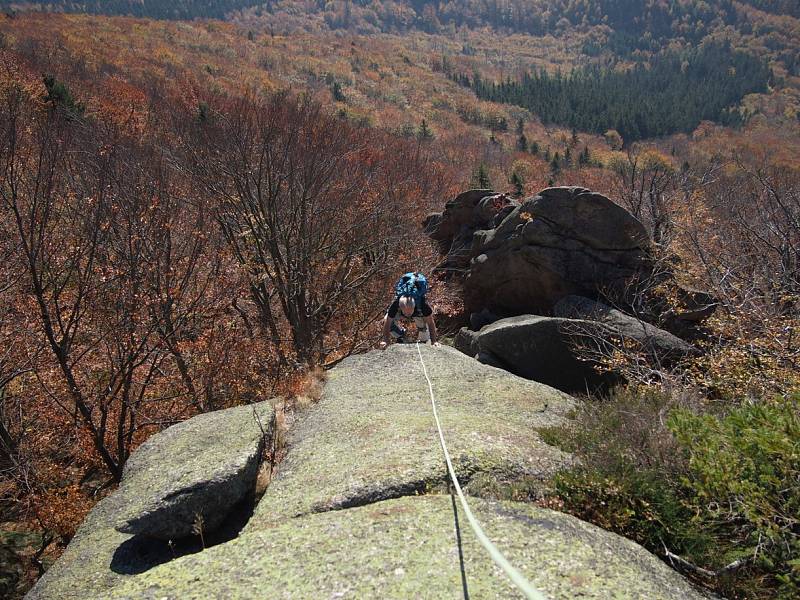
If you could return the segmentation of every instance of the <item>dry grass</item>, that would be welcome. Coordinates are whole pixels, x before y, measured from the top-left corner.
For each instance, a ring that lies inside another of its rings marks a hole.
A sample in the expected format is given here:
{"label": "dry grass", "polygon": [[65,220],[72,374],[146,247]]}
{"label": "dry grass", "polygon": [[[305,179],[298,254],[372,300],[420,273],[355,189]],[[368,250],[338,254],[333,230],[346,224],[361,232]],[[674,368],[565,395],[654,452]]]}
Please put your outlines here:
{"label": "dry grass", "polygon": [[285,457],[287,448],[288,431],[298,416],[315,404],[321,399],[327,375],[322,367],[315,367],[301,376],[290,386],[291,392],[288,397],[282,397],[275,399],[273,406],[275,412],[272,427],[272,439],[265,449],[265,454],[258,471],[255,490],[256,497],[259,498],[264,494],[274,475],[276,468]]}

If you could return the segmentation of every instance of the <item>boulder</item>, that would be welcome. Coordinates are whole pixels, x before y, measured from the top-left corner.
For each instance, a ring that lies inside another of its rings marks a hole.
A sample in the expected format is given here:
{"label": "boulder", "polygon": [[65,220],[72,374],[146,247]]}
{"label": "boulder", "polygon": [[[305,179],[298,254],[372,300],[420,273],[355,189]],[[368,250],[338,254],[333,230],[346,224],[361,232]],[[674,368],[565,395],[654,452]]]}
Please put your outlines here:
{"label": "boulder", "polygon": [[479,312],[470,314],[469,319],[470,329],[477,331],[481,329],[481,328],[498,320],[501,318],[485,308]]}
{"label": "boulder", "polygon": [[[461,528],[461,545],[454,534],[454,505],[446,494],[404,497],[353,508],[285,520],[198,554],[186,556],[125,581],[119,588],[99,597],[108,599],[179,600],[222,598],[463,598],[462,568],[470,598],[521,598],[521,594],[491,560],[470,530],[459,505],[457,512]],[[470,505],[482,527],[511,563],[550,600],[622,598],[656,600],[699,600],[704,597],[677,573],[635,543],[570,516],[528,504],[470,499]]]}
{"label": "boulder", "polygon": [[573,295],[562,299],[554,306],[554,314],[559,317],[597,321],[608,327],[608,334],[622,340],[633,340],[657,364],[668,366],[678,360],[696,352],[691,345],[674,335],[655,326],[596,301]]}
{"label": "boulder", "polygon": [[433,213],[426,218],[423,224],[425,232],[437,242],[441,253],[447,255],[445,260],[439,268],[443,270],[465,268],[469,262],[473,235],[475,231],[496,226],[512,211],[517,204],[505,194],[499,194],[487,189],[473,189],[462,193],[447,203],[442,213]]}
{"label": "boulder", "polygon": [[581,359],[575,347],[576,338],[582,338],[588,332],[596,332],[597,324],[587,321],[528,315],[502,319],[475,332],[462,329],[456,338],[456,348],[486,364],[503,368],[516,375],[542,383],[567,392],[583,392],[606,387],[618,381],[615,375],[598,373],[593,367],[593,363]]}
{"label": "boulder", "polygon": [[468,310],[474,312],[487,308],[495,312],[508,315],[532,313],[549,314],[554,304],[564,296],[576,294],[593,296],[606,295],[625,298],[630,282],[649,273],[648,249],[650,243],[644,226],[624,209],[607,198],[580,187],[547,188],[515,208],[495,228],[475,232],[469,254],[471,258],[465,284],[465,301]]}
{"label": "boulder", "polygon": [[125,469],[120,487],[96,505],[81,525],[64,553],[36,584],[27,597],[33,599],[96,597],[101,591],[113,587],[122,578],[171,559],[174,551],[164,542],[149,543],[147,536],[179,538],[191,534],[196,514],[202,515],[204,533],[208,535],[236,510],[247,495],[253,495],[258,464],[264,442],[262,430],[271,437],[273,410],[269,401],[250,406],[245,406],[199,415],[153,436],[133,453]]}
{"label": "boulder", "polygon": [[691,322],[699,322],[703,321],[711,316],[719,305],[719,300],[709,293],[704,291],[695,289],[685,285],[678,286],[678,295],[679,307],[677,311],[676,317],[684,321]]}
{"label": "boulder", "polygon": [[719,305],[719,300],[709,293],[686,286],[673,281],[672,286],[673,302],[669,305],[665,302],[654,302],[654,306],[650,310],[656,314],[663,327],[685,339],[695,340],[704,338],[706,334],[703,325],[704,321],[714,314]]}
{"label": "boulder", "polygon": [[172,540],[191,535],[195,521],[201,517],[205,531],[213,531],[225,518],[229,509],[252,492],[265,441],[264,436],[272,418],[271,407],[262,405],[258,410],[248,406],[203,414],[172,427],[148,439],[128,461],[119,493],[127,496],[124,507],[120,509],[118,531]]}
{"label": "boulder", "polygon": [[453,342],[453,347],[454,347],[461,352],[469,356],[474,357],[480,352],[480,347],[478,341],[480,335],[480,331],[474,331],[463,326],[456,335]]}

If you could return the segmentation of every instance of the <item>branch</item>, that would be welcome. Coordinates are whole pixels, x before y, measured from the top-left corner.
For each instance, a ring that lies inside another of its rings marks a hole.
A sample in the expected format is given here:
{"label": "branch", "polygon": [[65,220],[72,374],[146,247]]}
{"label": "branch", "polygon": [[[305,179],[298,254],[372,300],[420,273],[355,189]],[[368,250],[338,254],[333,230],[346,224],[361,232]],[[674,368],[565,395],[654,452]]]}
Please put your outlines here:
{"label": "branch", "polygon": [[716,571],[712,571],[698,566],[671,552],[667,547],[665,543],[661,540],[662,545],[664,549],[664,554],[671,566],[694,574],[707,579],[718,579],[722,577],[730,575],[753,562],[755,555],[746,556],[727,565]]}

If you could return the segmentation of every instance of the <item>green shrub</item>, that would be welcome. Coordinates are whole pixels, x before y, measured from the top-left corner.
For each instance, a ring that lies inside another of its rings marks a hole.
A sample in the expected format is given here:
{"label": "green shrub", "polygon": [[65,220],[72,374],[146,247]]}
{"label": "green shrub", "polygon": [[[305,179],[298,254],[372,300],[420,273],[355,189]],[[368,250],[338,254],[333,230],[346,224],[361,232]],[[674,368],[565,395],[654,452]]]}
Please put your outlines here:
{"label": "green shrub", "polygon": [[787,400],[741,405],[722,418],[675,410],[667,423],[686,453],[689,469],[682,483],[692,491],[692,507],[696,512],[696,525],[714,532],[719,549],[705,558],[716,570],[736,560],[746,560],[750,574],[764,578],[764,584],[775,589],[777,597],[796,598],[800,596],[800,415],[800,398],[796,397]]}
{"label": "green shrub", "polygon": [[[553,486],[567,511],[583,519],[632,539],[654,551],[662,550],[665,543],[671,551],[682,554],[701,552],[712,542],[703,531],[694,529],[691,523],[692,512],[684,501],[681,476],[685,473],[687,464],[665,422],[664,416],[674,404],[674,400],[667,394],[653,388],[617,388],[610,397],[596,403],[587,403],[578,411],[574,425],[562,432],[559,445],[564,449],[575,453],[581,462],[580,466],[555,476]],[[551,429],[544,435],[547,442],[557,437]]]}
{"label": "green shrub", "polygon": [[546,438],[577,454],[581,465],[557,475],[551,483],[565,511],[632,539],[664,558],[667,549],[688,562],[681,566],[684,573],[732,598],[796,598],[800,589],[800,398],[736,406],[724,415],[703,414],[698,408],[675,402],[669,394],[646,388],[617,389],[606,401],[586,404],[569,428],[546,431]]}
{"label": "green shrub", "polygon": [[68,119],[72,120],[80,117],[84,114],[85,108],[83,104],[76,102],[69,89],[64,83],[56,79],[51,75],[44,75],[43,80],[47,93],[44,100],[52,103],[53,107],[62,110]]}

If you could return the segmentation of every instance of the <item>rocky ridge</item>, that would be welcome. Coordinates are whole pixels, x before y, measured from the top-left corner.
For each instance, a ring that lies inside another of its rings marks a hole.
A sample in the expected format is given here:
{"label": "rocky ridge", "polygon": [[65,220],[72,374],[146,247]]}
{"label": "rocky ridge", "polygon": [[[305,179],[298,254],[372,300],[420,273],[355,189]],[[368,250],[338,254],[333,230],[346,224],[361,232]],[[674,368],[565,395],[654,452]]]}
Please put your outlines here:
{"label": "rocky ridge", "polygon": [[[65,553],[28,596],[32,598],[160,598],[449,597],[463,594],[462,569],[472,597],[518,597],[507,580],[497,571],[460,516],[460,548],[454,530],[454,502],[447,495],[446,474],[430,411],[430,400],[415,346],[400,345],[350,358],[331,370],[322,399],[292,429],[284,463],[247,523],[228,540],[173,559],[162,554],[168,544],[150,536],[122,533],[126,504],[163,484],[163,515],[183,513],[183,508],[170,505],[172,472],[187,460],[184,454],[170,455],[169,449],[198,444],[191,472],[207,471],[210,482],[219,478],[218,464],[234,465],[231,435],[253,440],[263,433],[259,423],[271,423],[269,406],[243,407],[222,411],[170,428],[137,451],[135,466],[118,490],[94,509]],[[525,503],[499,500],[523,492],[533,499],[543,492],[546,477],[573,461],[570,456],[542,442],[536,429],[561,424],[575,401],[559,391],[482,364],[451,348],[421,347],[439,404],[440,415],[457,471],[479,521],[509,559],[550,598],[701,598],[687,581],[636,544],[566,515]],[[215,437],[207,427],[211,423],[229,434]]]}
{"label": "rocky ridge", "polygon": [[[452,277],[452,270],[463,272],[464,296],[471,327],[462,329],[455,339],[455,347],[483,362],[566,391],[603,388],[620,380],[615,374],[598,374],[581,350],[588,343],[597,354],[610,353],[616,344],[630,344],[664,368],[697,351],[689,343],[647,320],[659,320],[669,324],[682,335],[696,332],[697,324],[713,312],[713,300],[704,294],[679,287],[668,273],[654,273],[651,242],[643,225],[623,208],[606,197],[581,187],[548,188],[520,202],[503,202],[489,190],[469,190],[447,203],[444,212],[427,217],[426,230],[446,254],[439,276]],[[668,282],[685,297],[686,310],[670,315],[664,306],[644,306],[650,301],[643,289],[657,281]],[[638,314],[628,314],[622,310],[637,306]]]}

